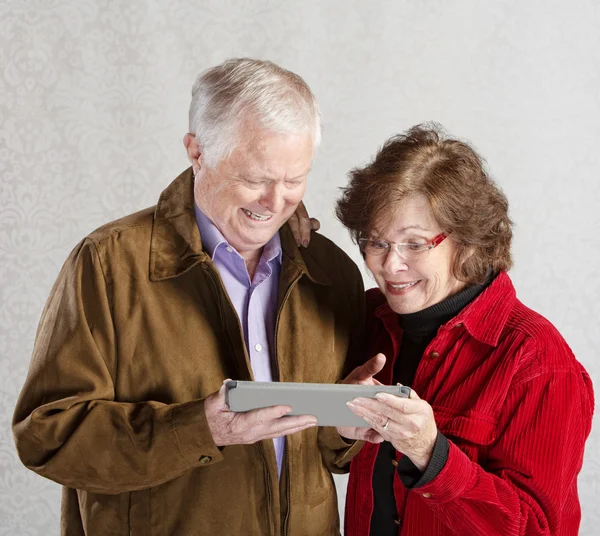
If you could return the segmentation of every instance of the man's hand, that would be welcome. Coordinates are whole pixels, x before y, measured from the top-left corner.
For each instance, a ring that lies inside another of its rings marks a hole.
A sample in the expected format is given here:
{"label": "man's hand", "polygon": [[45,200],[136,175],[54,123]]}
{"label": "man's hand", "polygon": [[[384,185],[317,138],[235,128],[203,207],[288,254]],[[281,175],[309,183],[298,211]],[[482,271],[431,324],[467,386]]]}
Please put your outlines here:
{"label": "man's hand", "polygon": [[289,218],[288,222],[295,238],[297,245],[307,247],[310,241],[310,236],[311,230],[318,231],[320,228],[320,222],[315,218],[310,218],[303,202],[300,202],[294,214]]}
{"label": "man's hand", "polygon": [[316,425],[317,421],[315,417],[310,415],[300,416],[285,416],[293,409],[288,406],[275,406],[267,408],[253,410],[245,413],[237,413],[230,410],[225,401],[225,381],[220,389],[206,398],[204,406],[207,421],[214,441],[217,446],[222,446],[240,444],[251,444],[264,439],[270,439],[287,435],[303,430]]}
{"label": "man's hand", "polygon": [[[383,385],[373,377],[382,370],[386,362],[386,358],[384,354],[379,353],[364,364],[356,368],[343,380],[342,384],[375,385]],[[372,428],[346,427],[337,427],[338,433],[344,438],[368,441],[372,443],[380,443],[384,440],[379,432]]]}

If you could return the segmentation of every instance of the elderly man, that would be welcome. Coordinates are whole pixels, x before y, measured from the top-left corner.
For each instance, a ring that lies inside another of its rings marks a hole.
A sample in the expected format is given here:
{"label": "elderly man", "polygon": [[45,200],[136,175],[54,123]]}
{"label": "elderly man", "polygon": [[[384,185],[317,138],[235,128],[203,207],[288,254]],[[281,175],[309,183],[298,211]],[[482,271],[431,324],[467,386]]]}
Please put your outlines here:
{"label": "elderly man", "polygon": [[[362,429],[318,428],[313,416],[284,416],[291,408],[275,407],[239,414],[230,412],[224,401],[224,379],[311,382],[337,382],[359,363],[363,355],[364,298],[360,271],[338,247],[316,234],[307,248],[298,248],[286,221],[300,203],[321,130],[318,106],[303,79],[271,63],[245,59],[230,60],[201,74],[194,85],[190,114],[190,131],[183,140],[192,165],[168,186],[155,206],[111,223],[90,234],[73,251],[61,271],[42,316],[30,370],[16,409],[13,426],[18,452],[25,466],[63,485],[62,535],[306,535],[339,534],[335,488],[329,471],[340,472],[361,444],[346,439],[374,438]],[[356,368],[346,381],[368,382],[375,369],[369,364]]]}

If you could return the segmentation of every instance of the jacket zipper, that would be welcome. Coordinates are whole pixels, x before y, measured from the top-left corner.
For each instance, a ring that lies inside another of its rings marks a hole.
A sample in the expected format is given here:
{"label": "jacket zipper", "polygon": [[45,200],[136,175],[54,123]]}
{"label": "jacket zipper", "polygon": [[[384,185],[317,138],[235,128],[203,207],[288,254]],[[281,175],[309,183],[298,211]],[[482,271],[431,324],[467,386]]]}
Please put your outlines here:
{"label": "jacket zipper", "polygon": [[[274,344],[274,348],[275,362],[277,363],[278,373],[278,380],[281,381],[281,373],[279,369],[279,362],[277,349],[278,331],[281,312],[292,291],[296,284],[302,276],[302,272],[300,272],[291,282],[287,289],[278,312],[275,325]],[[287,509],[284,521],[283,532],[283,536],[287,536],[288,526],[291,507],[291,498],[290,471],[287,445],[286,444],[285,459],[288,479],[286,488],[287,502]]]}
{"label": "jacket zipper", "polygon": [[[266,482],[270,531],[271,536],[275,536],[275,527],[272,510],[273,506],[270,478],[266,461],[262,447],[259,448],[263,465]],[[220,291],[219,282],[224,287],[219,275],[207,264],[203,264],[212,282],[219,299],[218,305],[221,312],[221,316],[223,317],[223,313],[220,305],[220,301],[223,297],[222,293]],[[236,311],[227,293],[225,291],[224,298],[228,301],[232,310]],[[249,364],[250,360],[245,344],[243,344],[244,354]],[[238,328],[241,334],[242,332],[242,328],[238,317]],[[250,372],[253,377],[251,366],[250,367]],[[231,346],[231,341],[228,334],[229,341]]]}

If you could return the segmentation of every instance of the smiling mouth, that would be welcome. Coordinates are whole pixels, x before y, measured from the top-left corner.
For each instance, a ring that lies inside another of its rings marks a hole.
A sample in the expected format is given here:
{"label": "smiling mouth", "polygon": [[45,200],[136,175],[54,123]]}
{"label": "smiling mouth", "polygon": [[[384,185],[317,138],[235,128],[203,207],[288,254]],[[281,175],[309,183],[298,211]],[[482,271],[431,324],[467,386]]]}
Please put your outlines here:
{"label": "smiling mouth", "polygon": [[402,284],[393,284],[387,281],[386,282],[387,288],[387,292],[393,295],[402,295],[406,293],[411,291],[421,280],[411,282]]}
{"label": "smiling mouth", "polygon": [[254,213],[242,207],[242,211],[250,218],[255,221],[256,221],[264,222],[269,220],[273,217],[271,216],[266,216]]}
{"label": "smiling mouth", "polygon": [[396,290],[400,290],[408,288],[413,286],[417,284],[420,281],[414,281],[409,283],[403,284],[394,285],[394,284],[388,282],[388,285],[394,289]]}

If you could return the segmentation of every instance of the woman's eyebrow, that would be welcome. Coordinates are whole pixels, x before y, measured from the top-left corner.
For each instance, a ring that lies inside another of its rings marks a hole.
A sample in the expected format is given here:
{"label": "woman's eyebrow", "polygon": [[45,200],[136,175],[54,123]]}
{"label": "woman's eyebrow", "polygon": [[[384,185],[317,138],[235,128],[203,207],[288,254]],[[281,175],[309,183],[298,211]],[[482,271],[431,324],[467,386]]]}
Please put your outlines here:
{"label": "woman's eyebrow", "polygon": [[419,225],[411,225],[398,229],[397,233],[398,232],[403,232],[411,229],[415,229],[422,230],[428,232],[429,232],[429,230]]}

